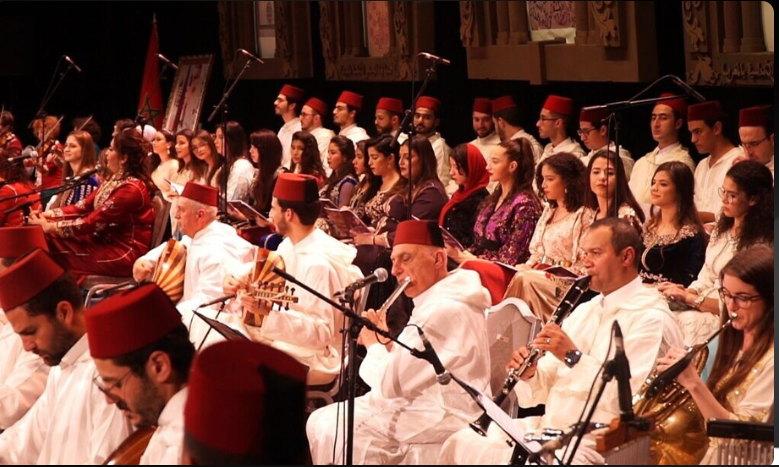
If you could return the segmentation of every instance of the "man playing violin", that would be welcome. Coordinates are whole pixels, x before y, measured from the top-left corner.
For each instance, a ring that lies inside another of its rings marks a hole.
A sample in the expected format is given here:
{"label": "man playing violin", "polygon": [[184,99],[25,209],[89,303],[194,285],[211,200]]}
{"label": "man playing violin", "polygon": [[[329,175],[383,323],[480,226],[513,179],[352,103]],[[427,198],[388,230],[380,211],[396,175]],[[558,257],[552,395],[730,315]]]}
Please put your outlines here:
{"label": "man playing violin", "polygon": [[[187,384],[195,349],[189,338],[187,330],[172,302],[156,284],[146,284],[137,288],[119,293],[99,303],[86,314],[86,326],[90,351],[99,375],[93,382],[106,396],[109,403],[116,405],[137,429],[157,428],[144,451],[134,444],[141,465],[180,465],[184,430],[183,413],[188,391]],[[114,452],[115,456],[132,453]]]}

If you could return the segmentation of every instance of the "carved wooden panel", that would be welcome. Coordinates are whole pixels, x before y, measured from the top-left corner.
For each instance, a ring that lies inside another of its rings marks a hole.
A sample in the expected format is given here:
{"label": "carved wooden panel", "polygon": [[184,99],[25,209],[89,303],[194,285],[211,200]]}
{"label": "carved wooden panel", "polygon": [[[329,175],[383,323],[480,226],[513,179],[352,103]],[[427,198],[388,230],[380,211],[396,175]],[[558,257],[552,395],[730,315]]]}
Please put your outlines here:
{"label": "carved wooden panel", "polygon": [[360,2],[319,1],[320,21],[319,27],[325,64],[325,76],[329,80],[390,81],[411,81],[414,61],[418,52],[433,50],[435,36],[433,6],[431,1],[410,2],[402,1],[388,1],[389,18],[390,22],[388,51],[381,57],[369,57],[367,45],[363,43],[365,18]]}
{"label": "carved wooden panel", "polygon": [[597,29],[598,44],[609,47],[620,47],[620,38],[619,29],[620,25],[619,16],[619,2],[615,1],[591,1],[589,4],[591,8],[591,13]]}
{"label": "carved wooden panel", "polygon": [[757,12],[758,2],[692,1],[683,1],[682,5],[687,73],[686,76],[688,83],[702,85],[774,86],[774,52],[766,52],[764,46],[756,39],[762,36],[762,26]]}
{"label": "carved wooden panel", "polygon": [[[274,1],[276,45],[274,57],[262,60],[266,63],[261,66],[253,66],[244,74],[244,79],[282,79],[309,78],[313,76],[313,64],[311,46],[310,2]],[[258,28],[253,8],[255,2],[231,2],[221,1],[218,6],[220,18],[220,41],[226,78],[233,78],[243,67],[246,59],[242,56],[235,56],[235,49],[242,48],[257,54],[255,36]]]}

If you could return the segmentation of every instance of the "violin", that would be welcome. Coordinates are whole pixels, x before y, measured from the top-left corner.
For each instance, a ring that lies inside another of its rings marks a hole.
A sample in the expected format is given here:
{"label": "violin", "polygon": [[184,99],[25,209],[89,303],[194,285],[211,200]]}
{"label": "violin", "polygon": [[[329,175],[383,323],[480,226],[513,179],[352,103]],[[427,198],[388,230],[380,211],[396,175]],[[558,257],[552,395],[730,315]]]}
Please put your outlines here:
{"label": "violin", "polygon": [[139,465],[141,458],[146,450],[151,439],[157,427],[147,427],[139,429],[132,434],[107,458],[103,465]]}
{"label": "violin", "polygon": [[0,134],[0,148],[4,148],[6,146],[12,141],[15,136],[13,132],[9,130],[6,131]]}

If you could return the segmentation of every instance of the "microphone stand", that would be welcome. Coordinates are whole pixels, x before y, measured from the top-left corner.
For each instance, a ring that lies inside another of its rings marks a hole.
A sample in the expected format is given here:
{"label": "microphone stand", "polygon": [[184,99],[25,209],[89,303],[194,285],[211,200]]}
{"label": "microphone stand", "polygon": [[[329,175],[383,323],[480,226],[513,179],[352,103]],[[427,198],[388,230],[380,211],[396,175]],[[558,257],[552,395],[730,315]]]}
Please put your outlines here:
{"label": "microphone stand", "polygon": [[[27,220],[29,217],[32,204],[41,200],[40,199],[36,200],[28,201],[10,208],[4,211],[5,216],[18,210],[23,210],[24,224],[27,225]],[[59,188],[51,192],[52,196],[67,191],[85,183],[88,182],[88,179],[81,179],[70,184]],[[0,199],[0,202],[15,200],[31,196],[38,195],[47,190],[41,189],[36,189],[31,192],[8,197]]]}
{"label": "microphone stand", "polygon": [[[196,351],[199,352],[206,341],[213,327],[209,325],[209,327],[205,335],[201,341]],[[222,313],[226,305],[226,301],[230,299],[224,299],[221,303],[216,315],[215,316],[214,320],[218,320],[219,317]],[[202,307],[202,304],[201,306],[193,310],[193,321],[194,319],[194,313]],[[190,325],[190,333],[191,331],[191,323]]]}
{"label": "microphone stand", "polygon": [[54,76],[56,76],[62,60],[62,57],[60,57],[49,85],[40,106],[33,119],[28,125],[28,129],[32,128],[33,123],[40,115],[45,114],[44,108],[55,94],[57,90],[64,80],[64,79],[71,69],[73,65],[68,64],[64,72],[60,73],[53,88],[52,88],[51,84],[54,80]]}
{"label": "microphone stand", "polygon": [[221,121],[223,133],[224,149],[224,153],[225,162],[222,169],[220,177],[220,184],[222,192],[219,201],[219,215],[223,220],[227,218],[228,214],[227,209],[227,185],[229,175],[226,171],[230,164],[230,158],[228,146],[226,138],[226,127],[229,108],[227,101],[234,89],[245,73],[251,66],[252,60],[247,58],[244,66],[228,89],[224,93],[220,101],[214,108],[207,120],[210,124],[214,119],[221,109]]}

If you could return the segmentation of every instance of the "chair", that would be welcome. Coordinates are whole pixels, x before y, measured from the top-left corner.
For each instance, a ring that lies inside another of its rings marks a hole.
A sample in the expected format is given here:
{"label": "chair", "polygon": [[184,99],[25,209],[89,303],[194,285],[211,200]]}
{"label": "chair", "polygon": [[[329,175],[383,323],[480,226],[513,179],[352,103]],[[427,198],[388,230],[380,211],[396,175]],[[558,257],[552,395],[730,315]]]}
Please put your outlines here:
{"label": "chair", "polygon": [[[510,360],[513,351],[522,346],[529,344],[542,328],[542,322],[532,312],[525,302],[516,298],[508,298],[487,310],[487,327],[491,366],[490,373],[490,386],[493,394],[497,394],[503,385],[507,375],[505,369],[506,365]],[[514,405],[509,413],[513,413]]]}

